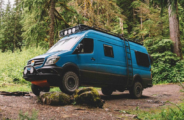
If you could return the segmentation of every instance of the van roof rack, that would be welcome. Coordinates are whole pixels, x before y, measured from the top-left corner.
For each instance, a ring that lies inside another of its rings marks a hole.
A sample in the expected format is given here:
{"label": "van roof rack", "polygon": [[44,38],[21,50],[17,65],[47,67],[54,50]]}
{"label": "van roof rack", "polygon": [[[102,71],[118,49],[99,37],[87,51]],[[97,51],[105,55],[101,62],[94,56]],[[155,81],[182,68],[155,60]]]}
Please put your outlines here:
{"label": "van roof rack", "polygon": [[62,37],[77,33],[82,31],[89,30],[93,30],[105,33],[119,38],[123,40],[129,41],[142,45],[144,44],[137,41],[139,40],[133,40],[124,38],[122,35],[114,33],[109,31],[95,26],[91,27],[86,25],[80,24],[74,27],[71,27],[63,30],[59,32],[60,37]]}

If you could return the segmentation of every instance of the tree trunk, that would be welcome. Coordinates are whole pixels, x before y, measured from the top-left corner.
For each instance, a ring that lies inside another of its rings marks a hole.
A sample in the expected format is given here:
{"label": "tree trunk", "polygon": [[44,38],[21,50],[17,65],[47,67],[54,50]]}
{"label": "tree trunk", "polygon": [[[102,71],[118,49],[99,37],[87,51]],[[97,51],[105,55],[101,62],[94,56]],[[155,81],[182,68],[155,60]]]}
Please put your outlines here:
{"label": "tree trunk", "polygon": [[[134,27],[135,19],[135,10],[134,7],[132,13],[133,11],[133,25]],[[134,1],[135,0],[132,0],[132,4]]]}
{"label": "tree trunk", "polygon": [[174,44],[174,53],[176,53],[178,57],[181,57],[179,58],[183,59],[181,47],[180,37],[179,28],[179,20],[177,16],[178,15],[177,2],[176,2],[175,6],[176,8],[176,12],[172,12],[171,4],[169,4],[168,13],[169,11],[169,22],[170,34],[170,38],[173,42]]}
{"label": "tree trunk", "polygon": [[49,47],[52,47],[54,44],[54,24],[55,18],[54,14],[55,4],[55,0],[51,0],[51,4],[49,13],[50,21],[51,22],[50,25],[50,29],[49,33],[50,37],[50,42]]}
{"label": "tree trunk", "polygon": [[[142,13],[143,15],[142,10],[142,4],[141,7],[141,14],[140,18],[141,24],[141,33],[143,29],[143,20],[142,17],[143,17]],[[144,37],[142,33],[141,36],[144,41]]]}
{"label": "tree trunk", "polygon": [[124,37],[124,27],[123,29],[124,25],[123,27],[123,22],[122,18],[118,18],[120,19],[120,27],[122,31],[121,35],[122,34]]}
{"label": "tree trunk", "polygon": [[[87,17],[87,2],[88,1],[84,0],[84,11],[83,15],[86,19]],[[87,21],[85,20],[84,19],[84,24],[87,25]]]}

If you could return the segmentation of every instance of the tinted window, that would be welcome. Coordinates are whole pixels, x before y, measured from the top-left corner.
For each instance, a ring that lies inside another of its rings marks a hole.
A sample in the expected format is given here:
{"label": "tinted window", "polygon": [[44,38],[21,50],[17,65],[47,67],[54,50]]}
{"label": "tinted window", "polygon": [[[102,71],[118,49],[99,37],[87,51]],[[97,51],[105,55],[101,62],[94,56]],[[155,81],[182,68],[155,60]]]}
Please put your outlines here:
{"label": "tinted window", "polygon": [[82,45],[82,49],[81,49],[80,53],[92,53],[94,48],[94,44],[93,39],[88,38],[84,38],[81,42],[80,44]]}
{"label": "tinted window", "polygon": [[141,66],[149,67],[150,65],[149,59],[147,54],[136,51],[135,52],[136,56],[137,64]]}
{"label": "tinted window", "polygon": [[104,52],[105,56],[110,57],[114,57],[113,51],[113,47],[108,45],[104,45]]}

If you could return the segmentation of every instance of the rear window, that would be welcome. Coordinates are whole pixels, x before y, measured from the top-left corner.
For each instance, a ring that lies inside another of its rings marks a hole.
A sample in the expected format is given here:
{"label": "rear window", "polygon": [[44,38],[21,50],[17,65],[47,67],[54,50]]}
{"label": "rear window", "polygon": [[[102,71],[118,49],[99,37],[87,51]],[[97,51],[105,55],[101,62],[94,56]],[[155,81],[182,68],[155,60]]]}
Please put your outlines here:
{"label": "rear window", "polygon": [[137,64],[141,66],[148,67],[150,66],[149,58],[148,54],[143,53],[136,51],[135,50]]}

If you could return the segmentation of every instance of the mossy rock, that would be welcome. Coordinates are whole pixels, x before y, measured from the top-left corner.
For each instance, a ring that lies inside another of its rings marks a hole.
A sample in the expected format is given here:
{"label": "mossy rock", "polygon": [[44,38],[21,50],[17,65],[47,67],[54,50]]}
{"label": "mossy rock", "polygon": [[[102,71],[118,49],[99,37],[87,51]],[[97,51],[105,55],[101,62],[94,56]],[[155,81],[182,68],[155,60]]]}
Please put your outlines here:
{"label": "mossy rock", "polygon": [[60,92],[50,92],[52,93],[41,92],[39,98],[39,99],[41,102],[41,103],[49,105],[67,105],[71,103],[70,96],[64,93]]}
{"label": "mossy rock", "polygon": [[104,102],[105,101],[101,100],[101,98],[97,90],[91,87],[87,87],[89,88],[84,88],[77,90],[76,91],[74,97],[74,98],[76,102],[76,104],[86,104],[94,107],[98,107],[102,108],[104,104]]}

